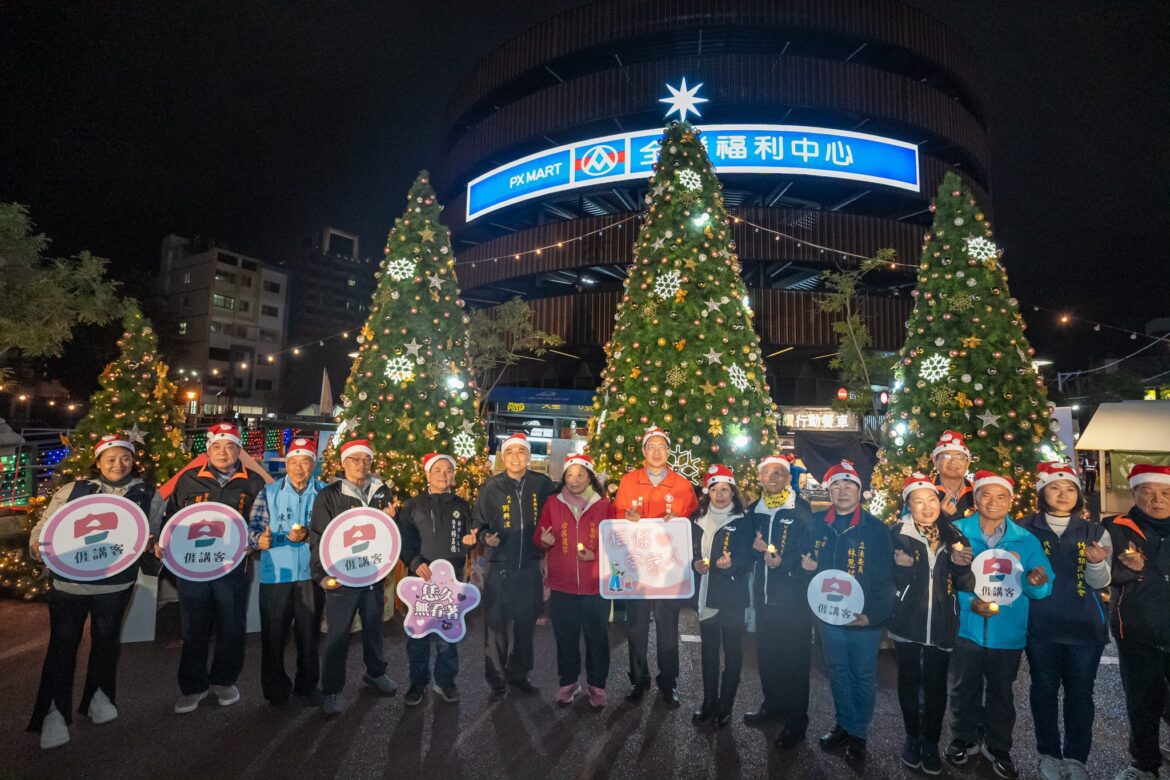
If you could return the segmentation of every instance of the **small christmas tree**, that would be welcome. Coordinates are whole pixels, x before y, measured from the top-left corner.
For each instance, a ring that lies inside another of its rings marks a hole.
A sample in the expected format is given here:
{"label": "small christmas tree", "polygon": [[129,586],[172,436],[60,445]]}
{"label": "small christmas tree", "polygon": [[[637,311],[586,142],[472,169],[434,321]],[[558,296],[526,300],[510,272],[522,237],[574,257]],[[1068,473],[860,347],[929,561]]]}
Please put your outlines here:
{"label": "small christmas tree", "polygon": [[[441,209],[426,172],[422,171],[409,191],[406,209],[389,234],[368,319],[358,338],[360,346],[345,388],[336,444],[352,439],[369,439],[375,451],[374,471],[392,483],[399,500],[426,491],[426,477],[420,461],[425,454],[435,451],[453,455],[459,464],[456,476],[456,491],[465,498],[487,475],[486,434],[478,414],[478,390],[470,372],[467,350],[467,318],[455,275],[449,232],[440,222]],[[338,469],[337,449],[332,447],[323,468],[328,475]]]}
{"label": "small christmas tree", "polygon": [[1037,463],[1055,459],[1061,451],[1044,384],[1031,362],[1034,351],[1024,335],[1025,325],[1016,300],[1010,296],[1006,274],[988,222],[956,174],[948,173],[931,208],[935,215],[931,231],[926,235],[907,337],[895,366],[896,380],[883,430],[885,441],[873,479],[875,496],[873,508],[894,518],[903,481],[913,470],[931,471],[930,453],[944,429],[962,432],[972,453],[972,469],[986,469],[1012,477],[1016,484],[1016,513],[1035,511],[1034,476]]}
{"label": "small christmas tree", "polygon": [[182,448],[185,415],[176,400],[177,387],[168,377],[168,365],[159,357],[157,336],[135,302],[127,301],[123,318],[123,333],[117,343],[120,350],[118,358],[108,364],[99,378],[100,389],[91,397],[89,411],[69,437],[71,451],[57,469],[55,484],[59,486],[72,481],[86,472],[93,462],[93,446],[101,436],[110,433],[122,433],[137,447],[137,461],[144,476],[161,485],[189,460]]}
{"label": "small christmas tree", "polygon": [[731,466],[741,484],[754,480],[754,463],[776,444],[775,405],[771,402],[758,338],[730,231],[720,186],[695,128],[684,122],[668,126],[652,179],[645,222],[634,246],[635,257],[616,316],[615,332],[606,347],[607,363],[595,401],[588,448],[601,470],[606,472],[614,489],[620,476],[642,464],[639,436],[648,425],[657,424],[672,434],[671,468],[695,482],[713,462]]}

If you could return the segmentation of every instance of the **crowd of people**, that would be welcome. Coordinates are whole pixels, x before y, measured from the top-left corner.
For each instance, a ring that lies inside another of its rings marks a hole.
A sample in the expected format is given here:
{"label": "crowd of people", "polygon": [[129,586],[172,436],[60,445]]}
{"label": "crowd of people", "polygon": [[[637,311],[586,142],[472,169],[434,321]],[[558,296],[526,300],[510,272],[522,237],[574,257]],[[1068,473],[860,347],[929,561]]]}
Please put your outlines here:
{"label": "crowd of people", "polygon": [[[144,510],[154,539],[178,510],[203,501],[225,503],[249,519],[249,546],[258,552],[262,695],[276,707],[297,700],[340,715],[351,627],[360,616],[364,682],[386,696],[397,692],[383,648],[384,583],[349,588],[330,576],[321,560],[320,541],[332,520],[353,507],[371,507],[396,517],[402,536],[401,560],[410,574],[429,581],[434,560],[448,560],[460,572],[473,549],[483,554],[484,674],[494,702],[514,691],[533,696],[534,635],[545,589],[556,642],[557,704],[568,705],[581,695],[598,710],[608,705],[610,602],[601,596],[598,556],[603,519],[655,522],[681,518],[690,522],[701,648],[702,698],[692,720],[719,728],[730,722],[741,676],[747,613],[753,612],[762,699],[743,719],[748,725],[780,724],[773,744],[782,751],[801,744],[809,727],[810,665],[814,636],[822,651],[836,718],[819,745],[862,763],[875,706],[878,656],[884,634],[893,642],[905,735],[900,760],[932,776],[981,752],[1000,778],[1018,776],[1011,754],[1017,707],[1013,691],[1022,656],[1028,657],[1038,771],[1045,780],[1086,778],[1093,731],[1095,676],[1112,627],[1127,703],[1132,761],[1118,780],[1156,779],[1162,760],[1158,735],[1170,672],[1170,467],[1138,464],[1128,477],[1135,505],[1126,513],[1100,522],[1089,517],[1078,473],[1066,463],[1042,463],[1036,475],[1038,513],[1011,517],[1016,485],[1009,476],[979,470],[970,478],[971,455],[960,432],[947,431],[933,450],[934,475],[911,474],[902,489],[903,518],[891,527],[863,509],[864,481],[852,463],[843,461],[823,475],[830,506],[817,514],[793,485],[790,460],[775,454],[757,462],[760,495],[746,501],[730,468],[714,464],[704,477],[701,493],[668,466],[670,433],[653,425],[642,435],[643,466],[624,475],[611,501],[588,455],[567,457],[560,484],[530,469],[531,446],[520,432],[503,441],[497,455],[504,469],[481,485],[473,507],[452,492],[456,460],[440,452],[423,459],[429,489],[397,506],[389,485],[371,471],[375,453],[370,441],[349,440],[340,447],[341,474],[327,485],[316,478],[316,442],[296,437],[288,447],[285,476],[271,483],[242,464],[240,432],[229,422],[209,429],[206,462],[181,472],[167,501],[138,474],[133,443],[112,433],[96,443],[91,473],[55,492],[43,517],[71,501],[94,494],[121,495]],[[81,583],[53,573],[49,610],[51,634],[30,727],[47,750],[69,742],[76,658],[85,623],[91,622],[91,650],[79,712],[99,724],[115,720],[119,630],[140,565],[158,567],[148,552],[138,564],[104,580]],[[183,639],[175,713],[191,713],[210,695],[224,707],[240,701],[251,559],[216,580],[177,580]],[[665,705],[679,707],[679,619],[683,598],[627,600],[629,703],[641,701],[654,682]],[[428,636],[407,641],[408,705],[418,705],[430,691],[448,702],[458,701],[459,644]],[[843,626],[815,620],[806,595],[813,576],[828,569],[848,572],[865,594],[864,609]],[[975,559],[988,550],[1004,551],[1022,567],[1020,598],[1004,602],[977,597]],[[656,676],[652,678],[648,656],[651,617],[656,625]],[[296,647],[296,673],[289,677],[284,654],[291,633]],[[939,751],[948,710],[951,741]]]}

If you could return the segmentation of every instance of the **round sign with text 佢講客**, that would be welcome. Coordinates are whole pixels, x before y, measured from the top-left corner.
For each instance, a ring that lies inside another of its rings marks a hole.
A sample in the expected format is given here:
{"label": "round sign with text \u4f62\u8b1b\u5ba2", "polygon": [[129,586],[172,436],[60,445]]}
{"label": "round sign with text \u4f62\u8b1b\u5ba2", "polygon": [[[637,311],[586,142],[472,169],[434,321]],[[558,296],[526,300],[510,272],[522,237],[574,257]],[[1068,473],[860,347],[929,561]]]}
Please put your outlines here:
{"label": "round sign with text \u4f62\u8b1b\u5ba2", "polygon": [[44,563],[54,574],[71,580],[90,582],[106,579],[131,567],[144,552],[149,535],[147,518],[141,507],[121,496],[96,494],[79,498],[65,504],[48,519],[38,536],[38,551]]}
{"label": "round sign with text \u4f62\u8b1b\u5ba2", "polygon": [[1010,604],[1017,600],[1022,592],[1023,567],[1018,558],[1012,553],[1004,549],[991,548],[979,554],[972,562],[971,567],[975,580],[974,593],[975,597],[987,602],[994,602],[1002,606]]}
{"label": "round sign with text \u4f62\u8b1b\u5ba2", "polygon": [[863,590],[860,584],[852,575],[842,570],[830,569],[818,573],[809,584],[807,591],[807,599],[814,616],[828,624],[838,626],[849,624],[864,610],[865,600]]}
{"label": "round sign with text \u4f62\u8b1b\u5ba2", "polygon": [[328,525],[321,537],[319,549],[321,563],[326,572],[341,584],[350,587],[367,587],[385,578],[397,563],[401,550],[401,535],[395,522],[383,511],[369,507],[358,507],[341,512]]}
{"label": "round sign with text \u4f62\u8b1b\u5ba2", "polygon": [[232,507],[216,502],[200,502],[181,509],[164,526],[160,541],[164,564],[178,577],[192,581],[210,581],[226,575],[246,558],[248,547],[247,526],[241,514]]}

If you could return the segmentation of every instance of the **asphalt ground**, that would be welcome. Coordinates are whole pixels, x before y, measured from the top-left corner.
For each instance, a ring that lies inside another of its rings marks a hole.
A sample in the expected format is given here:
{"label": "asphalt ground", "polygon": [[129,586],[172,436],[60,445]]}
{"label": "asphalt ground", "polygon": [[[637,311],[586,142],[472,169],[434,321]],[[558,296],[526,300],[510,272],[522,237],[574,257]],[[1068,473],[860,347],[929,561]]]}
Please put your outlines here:
{"label": "asphalt ground", "polygon": [[[156,641],[124,645],[120,667],[117,721],[96,727],[83,716],[75,716],[69,745],[41,752],[36,734],[25,733],[48,636],[47,605],[5,601],[0,606],[0,776],[24,778],[382,777],[511,778],[705,777],[882,778],[925,777],[903,767],[898,758],[903,736],[892,650],[880,652],[878,697],[865,768],[858,770],[819,748],[815,737],[833,725],[833,705],[819,650],[814,647],[809,734],[804,745],[783,752],[769,745],[777,727],[760,728],[746,726],[740,717],[761,701],[753,635],[745,643],[744,670],[733,723],[723,730],[692,725],[690,715],[702,699],[697,618],[692,609],[683,610],[680,690],[683,707],[672,709],[652,695],[635,705],[625,703],[627,658],[624,624],[611,624],[610,705],[598,713],[580,699],[569,709],[551,701],[557,685],[552,625],[537,626],[535,681],[540,695],[528,696],[513,690],[505,701],[491,705],[483,678],[482,621],[473,612],[471,630],[463,644],[459,682],[463,701],[449,705],[430,693],[419,707],[406,707],[402,701],[408,672],[400,618],[383,625],[390,674],[401,684],[397,695],[386,699],[362,684],[361,642],[355,634],[350,647],[345,713],[329,719],[312,707],[272,708],[261,696],[259,681],[259,634],[249,635],[245,669],[240,680],[241,702],[225,708],[207,699],[194,714],[176,715],[172,710],[178,691],[175,677],[180,651],[177,604],[161,610]],[[1110,778],[1128,764],[1127,729],[1115,650],[1109,646],[1097,679],[1094,748],[1088,765],[1093,778]],[[1036,756],[1028,699],[1028,672],[1025,658],[1015,688],[1018,716],[1013,754],[1023,777],[1036,777]],[[962,768],[946,768],[942,777],[994,778],[988,762],[976,756]],[[82,644],[75,697],[80,695],[88,649]]]}

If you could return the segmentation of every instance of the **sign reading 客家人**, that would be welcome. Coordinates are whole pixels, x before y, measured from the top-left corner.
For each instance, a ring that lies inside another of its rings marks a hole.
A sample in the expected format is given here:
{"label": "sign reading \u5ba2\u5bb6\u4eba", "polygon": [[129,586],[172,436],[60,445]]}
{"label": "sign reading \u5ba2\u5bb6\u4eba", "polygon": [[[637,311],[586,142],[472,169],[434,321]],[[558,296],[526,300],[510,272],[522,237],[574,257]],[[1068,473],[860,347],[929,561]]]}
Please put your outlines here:
{"label": "sign reading \u5ba2\u5bb6\u4eba", "polygon": [[692,567],[692,539],[690,522],[682,518],[667,520],[644,518],[636,522],[624,520],[605,520],[600,523],[599,574],[601,595],[608,599],[645,599],[652,598],[685,599],[694,595],[694,573]]}
{"label": "sign reading \u5ba2\u5bb6\u4eba", "polygon": [[97,494],[83,497],[65,504],[50,517],[41,530],[38,540],[38,550],[45,565],[55,574],[72,580],[90,582],[105,579],[129,568],[144,552],[149,534],[147,517],[140,507],[124,497]]}
{"label": "sign reading \u5ba2\u5bb6\u4eba", "polygon": [[357,507],[342,512],[331,521],[321,536],[319,552],[322,565],[326,572],[343,585],[350,587],[367,587],[385,578],[397,562],[402,549],[400,532],[395,522],[383,511],[368,507]]}
{"label": "sign reading \u5ba2\u5bb6\u4eba", "polygon": [[975,579],[974,593],[975,597],[984,601],[1005,605],[1011,604],[1019,598],[1022,592],[1023,567],[1018,558],[1010,552],[1002,549],[992,548],[979,554],[972,562],[972,569]]}
{"label": "sign reading \u5ba2\u5bb6\u4eba", "polygon": [[451,643],[462,641],[466,633],[466,614],[480,603],[480,591],[475,585],[458,581],[454,568],[450,562],[440,559],[429,563],[431,577],[429,581],[413,576],[403,578],[396,586],[397,595],[406,604],[407,612],[403,625],[406,635],[416,640],[429,634],[434,634]]}
{"label": "sign reading \u5ba2\u5bb6\u4eba", "polygon": [[[823,176],[878,184],[916,192],[920,191],[918,152],[915,144],[873,135],[825,128],[787,125],[725,124],[698,127],[701,139],[717,174],[778,174]],[[649,177],[658,158],[662,132],[656,129],[600,137],[547,150],[506,163],[476,178],[468,184],[466,218],[468,222],[503,207],[564,190]]]}
{"label": "sign reading \u5ba2\u5bb6\u4eba", "polygon": [[194,581],[214,580],[230,572],[246,557],[248,545],[246,524],[240,513],[230,506],[216,502],[201,502],[186,507],[178,511],[163,528],[160,540],[164,553],[163,562],[177,577]]}
{"label": "sign reading \u5ba2\u5bb6\u4eba", "polygon": [[842,570],[830,569],[818,573],[809,584],[807,591],[807,598],[810,608],[815,616],[827,624],[839,626],[851,623],[864,609],[864,593],[861,586],[853,576]]}

